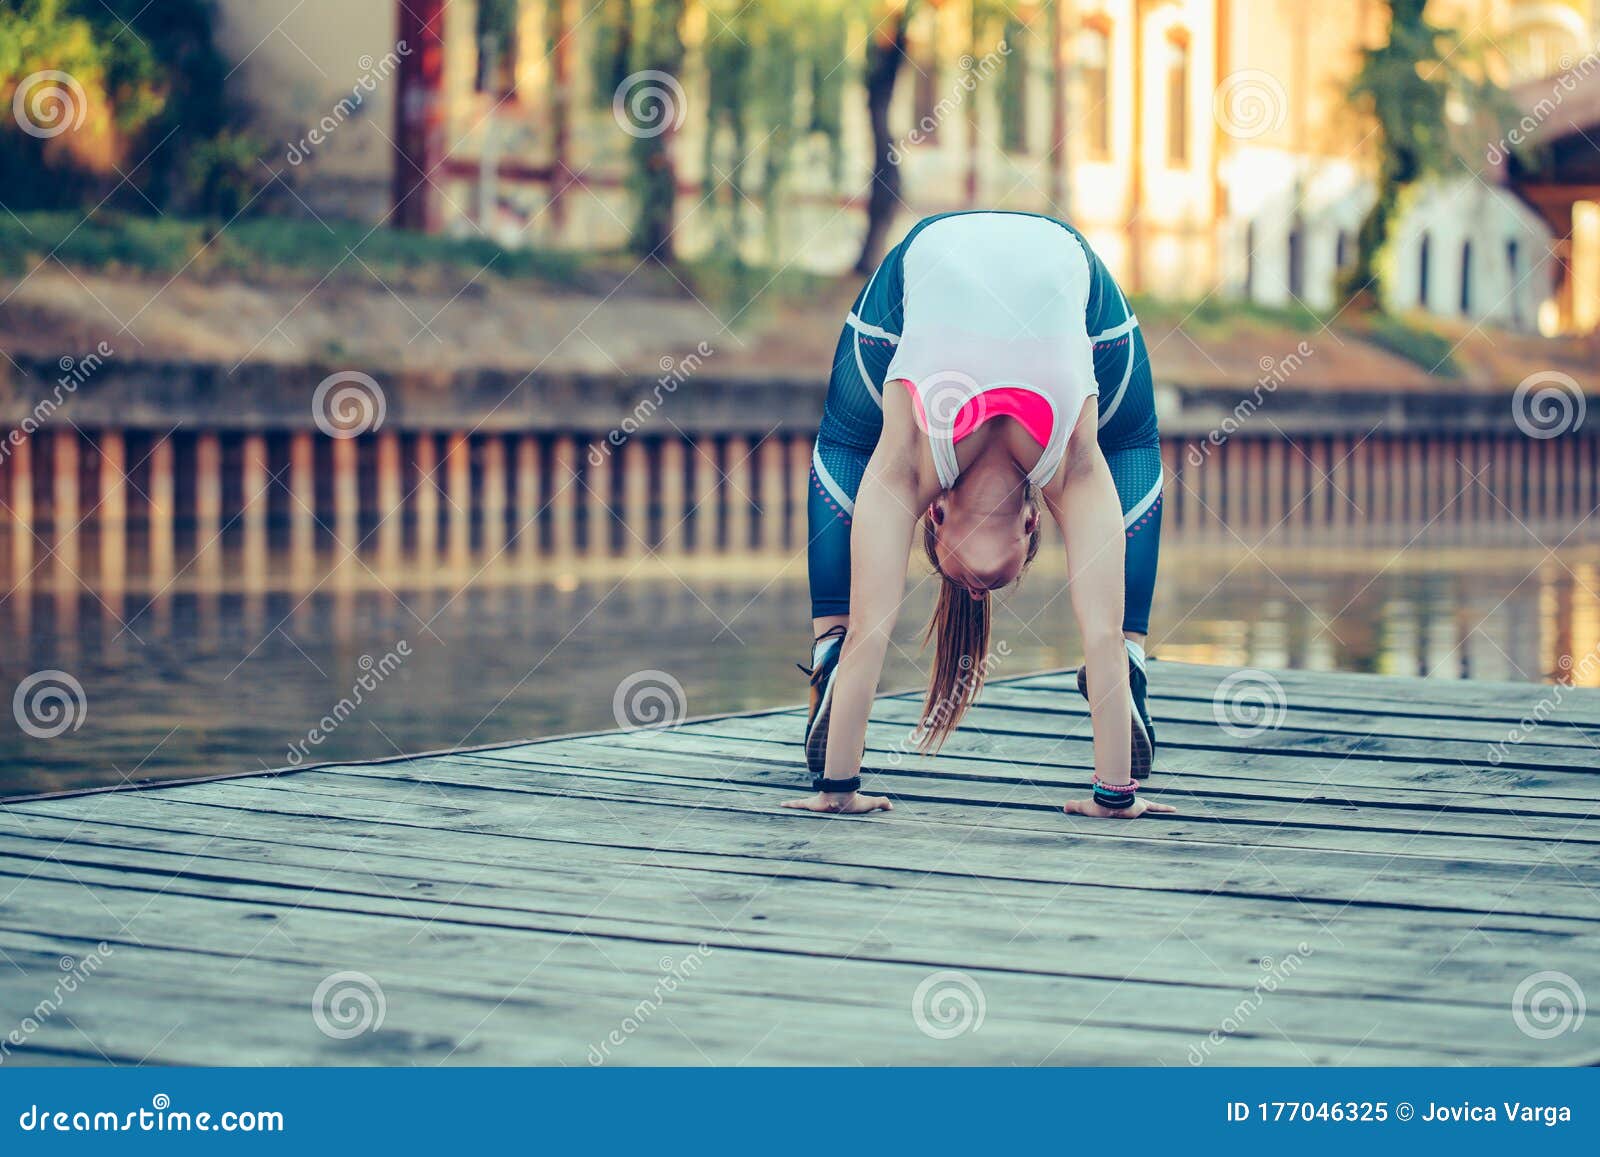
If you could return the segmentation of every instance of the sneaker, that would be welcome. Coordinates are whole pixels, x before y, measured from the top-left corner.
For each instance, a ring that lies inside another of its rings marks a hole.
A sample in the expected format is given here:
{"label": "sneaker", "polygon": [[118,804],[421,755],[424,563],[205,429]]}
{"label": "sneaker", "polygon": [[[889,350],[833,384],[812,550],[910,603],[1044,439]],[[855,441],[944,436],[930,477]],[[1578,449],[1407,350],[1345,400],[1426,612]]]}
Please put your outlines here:
{"label": "sneaker", "polygon": [[828,730],[831,713],[833,683],[837,671],[845,630],[844,626],[836,626],[817,639],[818,648],[811,668],[800,666],[801,670],[810,676],[810,710],[805,736],[805,750],[808,769],[812,777],[823,776],[825,767]]}
{"label": "sneaker", "polygon": [[[1129,683],[1132,702],[1132,743],[1130,764],[1134,780],[1147,779],[1151,773],[1155,748],[1154,729],[1146,706],[1147,692],[1147,678],[1143,666],[1129,654]],[[1080,665],[1077,674],[1077,690],[1088,701],[1086,669]]]}

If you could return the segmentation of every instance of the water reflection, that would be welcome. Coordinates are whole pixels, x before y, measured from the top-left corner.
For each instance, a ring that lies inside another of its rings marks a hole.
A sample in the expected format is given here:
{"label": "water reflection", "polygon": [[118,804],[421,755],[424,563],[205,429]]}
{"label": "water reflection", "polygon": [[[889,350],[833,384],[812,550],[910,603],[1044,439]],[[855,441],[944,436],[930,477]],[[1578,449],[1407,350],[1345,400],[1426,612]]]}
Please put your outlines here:
{"label": "water reflection", "polygon": [[[792,663],[805,656],[808,622],[803,558],[773,541],[765,549],[659,556],[618,541],[615,557],[583,558],[558,528],[549,542],[507,536],[491,545],[441,519],[439,542],[372,539],[362,558],[341,557],[317,522],[245,517],[220,539],[204,521],[171,537],[87,527],[47,547],[9,545],[13,573],[0,609],[6,691],[39,670],[65,671],[83,688],[84,713],[77,727],[47,739],[9,725],[0,739],[0,793],[11,795],[329,760],[358,759],[613,726],[613,696],[622,679],[645,668],[665,671],[683,685],[691,714],[798,703],[806,687]],[[1164,657],[1222,664],[1357,670],[1460,678],[1597,680],[1600,664],[1572,663],[1600,645],[1600,548],[1365,548],[1312,542],[1289,550],[1178,541],[1165,549],[1151,650]],[[1011,647],[999,676],[1076,662],[1078,650],[1061,568],[1049,555],[998,613],[994,633]],[[933,591],[918,569],[884,684],[904,688],[919,683],[917,635]],[[759,527],[724,527],[724,542],[762,541]]]}

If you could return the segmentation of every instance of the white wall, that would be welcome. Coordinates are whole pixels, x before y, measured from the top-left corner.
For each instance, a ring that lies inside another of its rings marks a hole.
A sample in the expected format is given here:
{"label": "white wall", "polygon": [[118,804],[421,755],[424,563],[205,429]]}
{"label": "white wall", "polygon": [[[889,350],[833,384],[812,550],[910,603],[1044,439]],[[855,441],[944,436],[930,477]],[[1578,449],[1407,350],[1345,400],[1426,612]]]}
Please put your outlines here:
{"label": "white wall", "polygon": [[[1509,328],[1536,329],[1538,307],[1551,293],[1550,232],[1534,214],[1511,194],[1468,177],[1435,186],[1424,191],[1402,219],[1394,241],[1394,262],[1385,297],[1394,308],[1425,308],[1436,314],[1491,321]],[[1470,239],[1472,245],[1469,312],[1461,312],[1463,246]],[[1420,300],[1422,239],[1428,236],[1428,302]],[[1518,244],[1518,270],[1511,271],[1507,249],[1511,240]]]}
{"label": "white wall", "polygon": [[[1396,309],[1425,308],[1439,316],[1462,317],[1526,331],[1536,330],[1539,307],[1551,294],[1550,232],[1534,214],[1511,194],[1466,177],[1425,188],[1405,209],[1396,227],[1383,288],[1386,303]],[[1289,285],[1289,238],[1297,219],[1303,232],[1303,304],[1322,311],[1336,307],[1336,257],[1339,233],[1347,232],[1352,255],[1358,228],[1373,199],[1372,186],[1348,163],[1321,164],[1314,172],[1293,156],[1281,152],[1244,150],[1232,158],[1226,172],[1232,212],[1226,226],[1223,280],[1226,291],[1243,297],[1248,280],[1250,300],[1267,306],[1294,305]],[[1462,250],[1469,237],[1472,243],[1469,311],[1461,311]],[[1422,237],[1428,236],[1429,270],[1427,303],[1420,301]],[[1253,268],[1247,277],[1247,238],[1253,223]],[[1508,243],[1517,242],[1519,260],[1514,274],[1509,265]]]}

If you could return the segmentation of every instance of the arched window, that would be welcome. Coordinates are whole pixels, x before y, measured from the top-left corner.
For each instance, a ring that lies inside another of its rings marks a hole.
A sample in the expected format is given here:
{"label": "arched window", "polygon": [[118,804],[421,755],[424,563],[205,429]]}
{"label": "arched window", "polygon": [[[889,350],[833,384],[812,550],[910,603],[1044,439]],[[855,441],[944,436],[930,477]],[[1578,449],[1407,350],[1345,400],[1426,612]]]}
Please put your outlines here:
{"label": "arched window", "polygon": [[940,58],[939,29],[936,12],[926,9],[922,12],[909,56],[915,75],[913,85],[915,120],[915,139],[920,143],[937,143],[940,117],[937,113],[937,105],[940,98]]}
{"label": "arched window", "polygon": [[1431,243],[1429,235],[1425,232],[1421,235],[1418,251],[1418,305],[1426,310],[1429,304],[1431,253]]}
{"label": "arched window", "polygon": [[1464,316],[1470,316],[1472,299],[1472,244],[1470,240],[1465,240],[1462,246],[1461,255],[1459,309]]}
{"label": "arched window", "polygon": [[1288,238],[1288,267],[1287,272],[1288,290],[1291,297],[1297,301],[1305,297],[1304,274],[1304,245],[1305,231],[1303,223],[1297,216],[1292,223]]}
{"label": "arched window", "polygon": [[475,90],[502,99],[514,94],[518,49],[518,24],[520,13],[518,0],[479,0],[476,17],[477,57],[475,76]]}
{"label": "arched window", "polygon": [[1244,239],[1245,251],[1245,259],[1243,289],[1243,296],[1246,301],[1250,301],[1254,299],[1255,277],[1255,252],[1257,232],[1255,221],[1249,221],[1246,226]]}
{"label": "arched window", "polygon": [[1189,46],[1187,34],[1175,29],[1168,37],[1168,52],[1166,72],[1167,98],[1167,161],[1169,166],[1177,168],[1187,167],[1189,160]]}
{"label": "arched window", "polygon": [[1087,155],[1092,159],[1103,160],[1110,156],[1111,116],[1112,107],[1110,86],[1111,32],[1109,24],[1100,19],[1085,24],[1078,37],[1078,69],[1083,91],[1082,121]]}
{"label": "arched window", "polygon": [[1004,59],[999,92],[1002,148],[1008,152],[1025,154],[1028,150],[1028,105],[1029,87],[1028,32],[1022,21],[1012,18],[1005,24],[1004,41],[1009,50]]}
{"label": "arched window", "polygon": [[1506,263],[1509,283],[1512,287],[1509,297],[1512,327],[1520,329],[1524,324],[1522,305],[1520,248],[1518,240],[1513,238],[1506,241]]}

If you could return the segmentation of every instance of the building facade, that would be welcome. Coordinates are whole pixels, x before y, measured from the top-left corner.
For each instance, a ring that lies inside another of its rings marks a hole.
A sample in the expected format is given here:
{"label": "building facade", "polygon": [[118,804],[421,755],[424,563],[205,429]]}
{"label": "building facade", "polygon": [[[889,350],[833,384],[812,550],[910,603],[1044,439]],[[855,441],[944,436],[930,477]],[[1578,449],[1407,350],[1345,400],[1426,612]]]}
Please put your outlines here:
{"label": "building facade", "polygon": [[[621,248],[633,222],[630,157],[655,98],[669,146],[678,185],[676,247],[687,256],[736,247],[746,259],[837,273],[857,256],[874,149],[861,73],[888,6],[861,0],[810,0],[792,6],[689,0],[683,25],[685,58],[669,85],[639,78],[628,0],[351,0],[310,10],[286,0],[222,0],[222,37],[266,132],[285,141],[282,170],[310,211],[379,221],[401,201],[403,223],[516,245]],[[897,232],[924,214],[975,205],[1056,212],[1081,227],[1130,291],[1181,297],[1216,291],[1266,304],[1332,308],[1337,278],[1372,196],[1373,140],[1344,95],[1364,45],[1382,42],[1386,7],[1371,0],[927,0],[914,6],[889,122],[904,184]],[[1385,284],[1390,304],[1524,329],[1558,324],[1549,306],[1560,278],[1548,224],[1493,178],[1491,171],[1419,191],[1401,222]],[[1487,44],[1506,84],[1562,71],[1594,50],[1597,3],[1438,0],[1429,16]]]}

